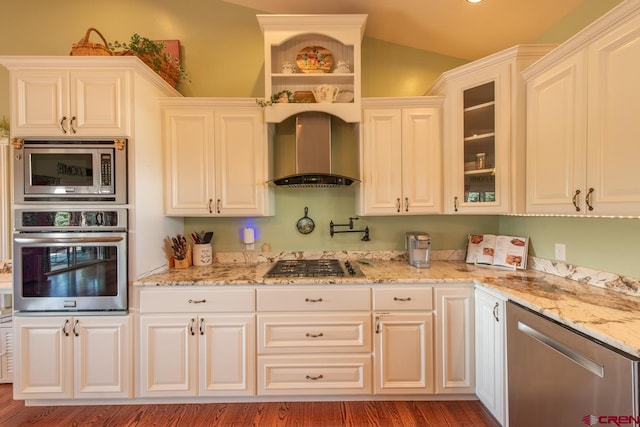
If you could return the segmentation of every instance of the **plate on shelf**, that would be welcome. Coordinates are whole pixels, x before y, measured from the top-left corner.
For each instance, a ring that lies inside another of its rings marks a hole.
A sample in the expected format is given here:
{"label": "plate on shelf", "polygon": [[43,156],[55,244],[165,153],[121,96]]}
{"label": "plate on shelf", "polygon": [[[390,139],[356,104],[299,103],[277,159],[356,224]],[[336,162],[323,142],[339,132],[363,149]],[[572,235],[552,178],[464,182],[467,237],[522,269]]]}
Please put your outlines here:
{"label": "plate on shelf", "polygon": [[298,54],[296,59],[296,63],[299,69],[304,73],[328,73],[331,69],[333,65],[333,57],[330,51],[323,47],[319,46],[310,46],[302,49]]}
{"label": "plate on shelf", "polygon": [[335,103],[348,103],[353,101],[354,97],[354,96],[353,92],[349,91],[342,91],[337,94],[337,95],[335,99]]}

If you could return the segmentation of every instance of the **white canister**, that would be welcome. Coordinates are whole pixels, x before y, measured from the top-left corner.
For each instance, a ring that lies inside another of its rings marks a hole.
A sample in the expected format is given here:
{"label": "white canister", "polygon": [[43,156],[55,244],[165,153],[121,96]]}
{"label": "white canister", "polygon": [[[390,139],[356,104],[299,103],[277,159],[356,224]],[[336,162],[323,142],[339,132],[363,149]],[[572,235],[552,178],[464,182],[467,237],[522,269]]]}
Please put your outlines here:
{"label": "white canister", "polygon": [[212,261],[212,244],[195,244],[193,247],[193,266],[204,266],[211,265]]}

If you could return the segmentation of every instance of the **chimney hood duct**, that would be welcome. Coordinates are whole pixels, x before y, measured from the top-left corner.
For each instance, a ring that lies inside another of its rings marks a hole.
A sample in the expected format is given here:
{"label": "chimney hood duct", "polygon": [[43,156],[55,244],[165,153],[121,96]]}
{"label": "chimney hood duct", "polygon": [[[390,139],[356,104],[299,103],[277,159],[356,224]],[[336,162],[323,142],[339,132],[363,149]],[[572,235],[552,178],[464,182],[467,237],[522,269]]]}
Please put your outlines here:
{"label": "chimney hood duct", "polygon": [[270,180],[274,185],[292,187],[343,187],[351,185],[356,179],[333,173],[331,165],[332,160],[331,145],[331,115],[325,113],[307,112],[296,116],[295,130],[296,134],[295,140],[296,151],[295,155],[296,165],[296,173],[281,178]]}

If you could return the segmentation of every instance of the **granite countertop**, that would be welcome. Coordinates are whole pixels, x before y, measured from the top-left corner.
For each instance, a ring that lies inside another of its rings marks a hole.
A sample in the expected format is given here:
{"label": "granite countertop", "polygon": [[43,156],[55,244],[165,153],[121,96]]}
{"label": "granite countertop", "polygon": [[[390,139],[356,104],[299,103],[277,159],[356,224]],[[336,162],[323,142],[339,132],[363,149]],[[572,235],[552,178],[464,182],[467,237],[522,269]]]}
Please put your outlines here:
{"label": "granite countertop", "polygon": [[175,269],[152,275],[134,282],[134,287],[245,285],[263,286],[268,285],[373,284],[422,284],[472,282],[501,294],[506,298],[530,308],[627,353],[640,357],[640,298],[573,280],[534,270],[509,270],[477,266],[459,261],[432,261],[430,268],[420,269],[413,267],[402,261],[384,260],[374,260],[372,265],[359,264],[366,277],[345,278],[262,278],[273,263],[242,264],[214,264],[210,266]]}

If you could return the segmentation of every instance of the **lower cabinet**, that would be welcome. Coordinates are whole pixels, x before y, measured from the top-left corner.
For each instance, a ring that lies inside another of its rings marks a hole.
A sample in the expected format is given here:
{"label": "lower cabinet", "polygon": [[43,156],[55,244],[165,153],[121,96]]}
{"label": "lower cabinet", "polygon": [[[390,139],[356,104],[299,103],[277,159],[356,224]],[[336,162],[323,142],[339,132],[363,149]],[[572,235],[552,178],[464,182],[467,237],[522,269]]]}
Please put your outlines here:
{"label": "lower cabinet", "polygon": [[370,288],[359,288],[306,287],[293,289],[257,289],[258,357],[258,395],[358,395],[371,393],[371,333]]}
{"label": "lower cabinet", "polygon": [[436,347],[436,379],[435,388],[437,394],[466,394],[475,392],[474,329],[474,296],[473,283],[462,283],[441,287],[435,287],[434,296],[436,303]]}
{"label": "lower cabinet", "polygon": [[223,396],[249,396],[255,394],[254,381],[255,334],[254,293],[253,289],[230,290],[185,289],[181,290],[142,290],[140,297],[141,310],[140,324],[140,397]]}
{"label": "lower cabinet", "polygon": [[25,317],[15,316],[14,321],[15,364],[13,389],[15,399],[125,398],[132,396],[132,381],[131,320],[129,316],[59,316]]}
{"label": "lower cabinet", "polygon": [[506,331],[505,300],[498,296],[478,286],[475,290],[475,315],[476,375],[476,394],[480,400],[501,425],[505,425],[507,407],[506,402],[507,397],[506,388]]}
{"label": "lower cabinet", "polygon": [[395,287],[373,288],[374,328],[374,393],[382,394],[434,393],[434,347],[433,331],[434,327],[433,298],[433,291],[431,287],[411,287],[393,286]]}

